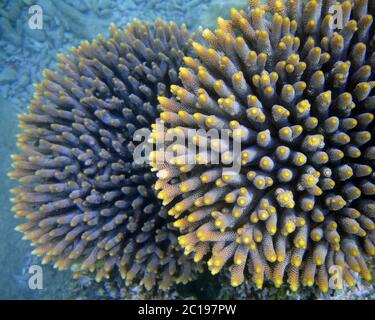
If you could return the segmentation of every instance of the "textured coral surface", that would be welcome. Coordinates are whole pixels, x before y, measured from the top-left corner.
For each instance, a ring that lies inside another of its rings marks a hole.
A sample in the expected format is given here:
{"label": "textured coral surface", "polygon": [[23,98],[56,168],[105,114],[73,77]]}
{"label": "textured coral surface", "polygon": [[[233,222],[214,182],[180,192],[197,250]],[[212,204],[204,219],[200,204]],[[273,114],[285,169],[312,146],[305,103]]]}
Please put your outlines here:
{"label": "textured coral surface", "polygon": [[[250,278],[260,289],[265,279],[271,279],[277,288],[287,281],[292,291],[296,291],[302,285],[307,287],[317,285],[323,293],[329,290],[328,280],[333,266],[339,266],[346,284],[353,287],[358,273],[364,280],[372,280],[368,262],[372,265],[375,252],[375,181],[373,172],[375,159],[374,132],[374,112],[375,106],[374,87],[375,55],[373,51],[373,17],[368,14],[368,0],[342,1],[325,1],[273,0],[264,5],[258,0],[251,0],[248,11],[232,9],[231,20],[218,19],[218,27],[215,31],[205,30],[206,46],[193,43],[198,59],[185,58],[186,68],[179,69],[183,86],[172,86],[173,98],[163,97],[159,99],[163,112],[160,117],[166,124],[166,132],[183,139],[189,129],[228,129],[232,134],[228,143],[223,139],[198,134],[192,138],[193,149],[180,144],[174,144],[173,150],[177,155],[166,163],[159,164],[163,151],[158,150],[151,155],[152,164],[158,172],[158,195],[164,203],[173,206],[168,212],[175,217],[175,224],[183,235],[178,239],[188,255],[193,251],[195,261],[206,261],[213,275],[223,270],[230,270],[232,286],[237,286]],[[335,25],[335,17],[329,14],[329,7],[335,4],[342,15],[342,27]],[[152,141],[157,142],[164,134],[163,127],[155,124]],[[240,162],[240,171],[229,172],[224,170],[232,160]],[[240,154],[233,153],[232,146],[234,139],[241,139],[242,149]],[[208,146],[208,151],[194,154],[194,147]],[[195,156],[195,164],[185,162]],[[222,157],[219,165],[211,161]]]}
{"label": "textured coral surface", "polygon": [[79,47],[71,49],[73,55],[59,55],[58,71],[45,70],[43,82],[36,85],[36,93],[26,114],[19,115],[22,132],[18,137],[18,146],[23,152],[13,156],[15,171],[9,174],[20,184],[13,189],[16,217],[28,220],[16,228],[36,247],[32,253],[43,256],[43,263],[53,262],[55,267],[62,270],[72,266],[77,275],[83,271],[95,272],[97,281],[108,278],[112,271],[118,271],[128,285],[133,281],[150,290],[156,283],[158,288],[165,289],[175,282],[187,282],[192,277],[192,266],[179,250],[176,231],[169,223],[166,211],[162,208],[151,187],[155,180],[147,164],[138,164],[133,161],[133,152],[136,146],[132,138],[137,129],[150,127],[159,113],[156,107],[158,95],[168,94],[167,86],[178,82],[178,70],[184,55],[191,46],[191,36],[184,25],[180,27],[173,23],[167,24],[159,19],[153,26],[136,21],[123,30],[112,25],[110,38],[99,37],[92,42],[82,42]]}

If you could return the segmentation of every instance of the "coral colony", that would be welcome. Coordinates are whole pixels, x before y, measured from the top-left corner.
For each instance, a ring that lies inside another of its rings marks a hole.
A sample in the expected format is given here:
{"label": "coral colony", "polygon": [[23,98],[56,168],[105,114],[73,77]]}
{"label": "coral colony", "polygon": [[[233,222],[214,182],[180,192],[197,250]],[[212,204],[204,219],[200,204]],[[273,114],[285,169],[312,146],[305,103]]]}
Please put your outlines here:
{"label": "coral colony", "polygon": [[139,128],[150,127],[159,113],[157,107],[157,96],[168,94],[168,86],[178,82],[178,70],[183,57],[191,46],[191,36],[184,26],[157,21],[154,26],[135,21],[124,30],[111,26],[112,35],[108,40],[101,37],[90,43],[85,41],[77,48],[73,48],[71,56],[59,55],[59,72],[45,70],[43,83],[36,85],[36,93],[29,108],[29,113],[20,116],[22,133],[18,137],[18,146],[23,152],[13,156],[15,171],[9,175],[19,181],[19,186],[11,191],[15,194],[13,209],[17,218],[29,220],[16,228],[36,247],[32,253],[43,256],[43,263],[53,262],[55,267],[62,270],[72,265],[77,273],[88,270],[95,273],[97,281],[108,278],[112,270],[118,270],[128,285],[134,280],[149,290],[156,285],[164,290],[173,283],[186,282],[191,279],[194,267],[179,250],[176,231],[169,223],[166,210],[162,208],[151,187],[155,178],[146,165],[134,164],[132,154],[134,149],[133,134]]}
{"label": "coral colony", "polygon": [[[165,122],[166,132],[181,136],[189,129],[208,130],[212,128],[232,130],[232,138],[241,137],[242,151],[238,156],[231,151],[231,142],[198,134],[191,140],[197,146],[207,146],[207,151],[196,154],[194,163],[182,161],[192,158],[193,149],[174,143],[172,148],[178,154],[162,164],[157,161],[160,151],[151,153],[152,164],[159,178],[155,186],[164,205],[171,207],[168,213],[176,218],[174,224],[180,231],[179,242],[187,255],[193,253],[195,262],[205,261],[213,275],[223,270],[229,270],[233,287],[249,279],[261,289],[265,280],[271,280],[277,288],[287,281],[291,290],[296,291],[301,286],[318,286],[323,293],[329,291],[329,274],[332,266],[342,267],[344,281],[350,286],[354,286],[358,273],[364,280],[372,280],[367,262],[375,253],[375,180],[373,174],[375,156],[374,135],[374,118],[375,100],[371,93],[374,86],[375,55],[369,45],[373,17],[367,13],[367,0],[347,1],[335,5],[342,13],[343,29],[335,31],[329,9],[336,1],[309,1],[304,7],[301,1],[269,1],[267,6],[253,0],[248,11],[231,10],[231,20],[218,19],[218,28],[214,31],[206,30],[202,33],[207,45],[192,43],[198,58],[185,57],[186,66],[180,69],[181,86],[171,85],[172,97],[160,97],[161,119]],[[218,153],[234,161],[239,157],[242,166],[238,172],[227,172],[224,164],[212,164],[209,159],[216,159]],[[155,125],[151,141],[157,142],[164,134],[163,127]]]}
{"label": "coral colony", "polygon": [[[192,279],[204,263],[213,275],[229,273],[233,287],[249,281],[261,289],[268,279],[278,288],[286,282],[292,291],[316,285],[322,292],[328,292],[331,267],[339,267],[346,284],[353,287],[359,277],[369,281],[375,253],[375,234],[374,121],[375,99],[373,95],[375,62],[372,8],[366,0],[341,1],[301,0],[250,0],[248,10],[231,9],[231,20],[218,19],[218,29],[202,31],[203,41],[197,41],[184,27],[157,21],[154,26],[135,21],[124,30],[111,26],[112,37],[82,43],[70,56],[60,55],[57,73],[46,69],[42,83],[38,84],[28,113],[20,116],[22,133],[18,136],[18,145],[22,152],[13,156],[15,171],[9,174],[20,183],[13,191],[16,217],[27,221],[16,228],[36,247],[33,252],[60,269],[71,267],[76,274],[93,271],[97,281],[108,279],[117,271],[128,285],[141,283],[148,291],[155,287],[165,289]],[[132,156],[137,146],[132,136],[153,128],[149,141],[156,147],[150,154],[151,166],[137,163]],[[211,130],[221,133],[213,137],[205,133]],[[178,142],[165,139],[165,135],[175,136]],[[192,129],[195,133],[190,139],[188,134]]]}

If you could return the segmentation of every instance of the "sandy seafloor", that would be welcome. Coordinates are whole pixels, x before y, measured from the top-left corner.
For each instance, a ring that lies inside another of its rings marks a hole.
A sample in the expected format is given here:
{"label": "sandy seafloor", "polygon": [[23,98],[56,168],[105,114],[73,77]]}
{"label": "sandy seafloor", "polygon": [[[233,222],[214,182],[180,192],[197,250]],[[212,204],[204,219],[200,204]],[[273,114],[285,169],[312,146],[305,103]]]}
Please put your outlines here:
{"label": "sandy seafloor", "polygon": [[[230,6],[245,4],[245,0],[228,1],[214,0],[73,0],[0,0],[0,169],[0,299],[51,299],[78,298],[69,286],[70,272],[59,272],[48,266],[43,266],[44,276],[43,290],[29,290],[28,285],[28,266],[38,261],[30,255],[32,249],[27,241],[21,241],[22,235],[14,230],[18,222],[12,215],[9,189],[16,184],[5,175],[12,169],[10,155],[16,152],[17,114],[26,110],[33,93],[33,84],[41,80],[43,68],[54,66],[56,52],[66,52],[68,48],[77,45],[82,40],[90,40],[100,33],[106,35],[111,22],[124,26],[130,21],[135,18],[151,22],[158,18],[181,23],[185,22],[191,31],[200,26],[214,26],[217,16],[222,13],[228,15]],[[29,7],[33,4],[39,4],[43,11],[43,30],[31,30],[28,25]]]}
{"label": "sandy seafloor", "polygon": [[[247,0],[70,0],[0,0],[0,176],[0,299],[69,299],[96,298],[94,291],[89,294],[72,280],[70,272],[58,272],[50,266],[43,266],[44,277],[43,290],[31,290],[28,286],[28,267],[39,262],[30,253],[32,249],[27,241],[21,241],[22,235],[13,229],[19,223],[12,215],[9,189],[16,184],[5,175],[11,170],[11,154],[16,152],[17,114],[25,111],[33,94],[33,84],[41,80],[43,68],[54,66],[56,52],[66,52],[69,47],[76,46],[82,40],[90,40],[100,33],[106,35],[110,22],[123,26],[134,18],[152,22],[159,17],[168,21],[185,22],[191,31],[195,30],[198,26],[215,27],[216,17],[220,15],[228,18],[231,7],[244,7]],[[221,296],[217,295],[218,288],[210,286],[203,295],[199,293],[207,283],[199,280],[201,284],[190,293],[196,298],[234,297],[241,298],[241,293],[230,288],[223,290]],[[28,26],[28,10],[31,4],[39,4],[43,10],[43,30],[31,30]],[[360,287],[353,297],[357,299],[363,296],[375,296],[371,287]],[[287,297],[265,291],[256,298],[283,298]],[[350,294],[335,298],[352,298]]]}

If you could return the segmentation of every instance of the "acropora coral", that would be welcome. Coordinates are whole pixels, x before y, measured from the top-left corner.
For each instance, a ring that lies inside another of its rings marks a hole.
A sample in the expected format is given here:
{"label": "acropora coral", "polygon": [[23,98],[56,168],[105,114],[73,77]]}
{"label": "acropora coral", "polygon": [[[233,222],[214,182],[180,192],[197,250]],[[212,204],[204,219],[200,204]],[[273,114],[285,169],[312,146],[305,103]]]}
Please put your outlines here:
{"label": "acropora coral", "polygon": [[185,283],[192,278],[195,267],[180,251],[175,228],[170,223],[170,219],[151,188],[156,178],[149,170],[148,164],[134,163],[133,152],[138,143],[132,141],[136,129],[149,128],[159,114],[157,95],[168,95],[168,87],[178,82],[178,69],[181,65],[183,56],[191,49],[192,36],[184,25],[180,26],[159,20],[151,25],[135,21],[122,30],[111,24],[111,36],[107,38],[100,36],[92,42],[84,41],[76,48],[71,49],[71,55],[59,54],[58,71],[45,70],[43,82],[36,85],[36,93],[26,114],[19,115],[22,133],[18,135],[18,146],[22,152],[13,156],[15,170],[8,175],[18,181],[19,185],[11,191],[15,194],[13,211],[17,217],[28,221],[15,228],[24,233],[23,239],[30,240],[35,249],[33,253],[43,257],[42,263],[52,262],[57,269],[72,268],[76,275],[89,271],[94,272],[97,281],[110,277],[112,272],[118,272],[128,285],[133,282],[148,289],[155,287],[165,289],[176,283]]}
{"label": "acropora coral", "polygon": [[[198,58],[185,57],[186,67],[181,68],[179,75],[183,85],[171,85],[172,97],[160,96],[161,118],[166,128],[155,123],[151,141],[158,144],[166,132],[184,140],[189,129],[202,129],[204,133],[211,129],[230,130],[230,142],[198,133],[193,138],[191,148],[182,143],[162,142],[164,149],[154,151],[150,158],[159,178],[155,186],[159,197],[175,219],[174,225],[180,229],[179,244],[185,248],[185,254],[193,253],[195,262],[205,261],[213,275],[225,269],[230,271],[232,285],[237,286],[246,281],[251,281],[261,289],[265,280],[271,280],[277,288],[287,281],[292,291],[297,291],[301,285],[308,287],[316,285],[323,292],[329,291],[329,278],[336,271],[331,267],[338,266],[346,283],[351,287],[355,284],[358,274],[365,280],[371,280],[371,267],[375,253],[375,179],[373,174],[375,157],[374,134],[374,112],[375,106],[374,87],[375,55],[371,45],[373,34],[373,17],[368,13],[368,0],[332,1],[270,0],[265,6],[258,0],[250,0],[248,11],[231,9],[231,20],[218,19],[218,27],[214,32],[207,29],[202,32],[207,44],[192,43]],[[231,172],[224,169],[237,161],[236,154],[231,148],[235,138],[241,141],[240,170]],[[170,145],[175,155],[169,161],[159,162]],[[335,12],[342,12],[342,26],[336,25]],[[208,152],[193,153],[198,145],[207,147]],[[226,160],[216,164],[209,160],[220,158]],[[336,5],[335,10],[329,11],[331,5]],[[184,160],[194,158],[193,164]]]}

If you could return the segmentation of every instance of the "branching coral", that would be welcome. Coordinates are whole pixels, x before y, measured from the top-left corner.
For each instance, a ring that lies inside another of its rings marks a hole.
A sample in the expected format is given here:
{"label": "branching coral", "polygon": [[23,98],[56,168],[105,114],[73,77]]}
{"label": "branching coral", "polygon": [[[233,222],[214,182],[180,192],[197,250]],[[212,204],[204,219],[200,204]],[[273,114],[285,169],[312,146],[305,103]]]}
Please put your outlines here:
{"label": "branching coral", "polygon": [[[375,102],[374,87],[375,55],[369,45],[373,32],[373,17],[367,13],[368,0],[343,1],[345,2],[310,0],[305,5],[299,0],[273,0],[264,5],[258,0],[251,0],[248,12],[231,9],[231,20],[218,19],[218,29],[213,32],[206,29],[203,34],[208,46],[193,43],[198,59],[185,58],[186,68],[179,69],[183,86],[172,86],[173,98],[161,97],[159,101],[164,112],[160,115],[167,129],[155,124],[152,141],[159,142],[165,131],[185,140],[188,129],[228,129],[232,135],[228,143],[223,139],[198,134],[192,138],[192,148],[173,143],[173,149],[178,155],[162,164],[158,161],[166,150],[157,150],[151,154],[152,165],[158,172],[159,181],[155,184],[164,203],[174,206],[168,212],[176,218],[175,224],[183,235],[178,238],[187,255],[194,251],[195,261],[206,260],[213,275],[229,267],[232,286],[237,286],[250,276],[259,289],[266,279],[271,279],[277,288],[287,281],[294,292],[301,286],[318,286],[322,292],[329,291],[329,275],[340,270],[347,284],[354,286],[357,272],[367,281],[372,277],[367,263],[375,253],[375,184],[374,173],[375,148],[373,139]],[[223,170],[238,159],[231,147],[236,137],[241,141],[242,150],[238,157],[241,165],[239,172]],[[337,6],[332,12],[342,12],[342,28],[335,30],[335,18],[329,14],[330,5]],[[208,151],[197,154],[193,163],[184,161],[194,156],[194,148],[202,145],[208,147]],[[212,163],[219,155],[222,160],[219,164]]]}
{"label": "branching coral", "polygon": [[43,257],[44,264],[50,261],[59,269],[65,269],[73,265],[77,273],[89,270],[96,273],[96,281],[108,278],[112,271],[118,271],[128,284],[134,281],[148,289],[155,286],[164,289],[176,282],[186,282],[192,278],[193,266],[179,250],[176,230],[169,222],[166,210],[162,208],[151,187],[156,178],[149,171],[148,165],[135,163],[132,155],[137,143],[132,141],[136,129],[148,128],[158,115],[157,96],[168,94],[167,86],[178,82],[178,69],[184,56],[191,46],[191,36],[185,27],[158,21],[154,26],[135,21],[124,30],[111,26],[111,37],[107,39],[101,36],[92,42],[82,42],[78,48],[73,48],[71,56],[59,55],[58,72],[46,70],[42,84],[36,85],[36,93],[29,108],[29,113],[20,115],[22,133],[18,137],[18,145],[23,153],[13,156],[15,171],[9,175],[19,181],[19,186],[12,190],[15,195],[13,209],[17,218],[29,220],[16,228],[37,248],[32,252]]}

